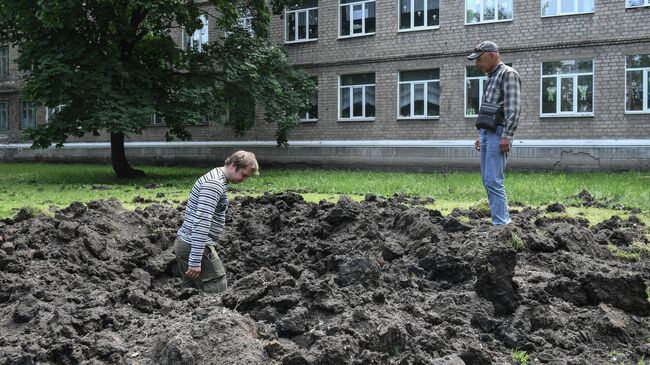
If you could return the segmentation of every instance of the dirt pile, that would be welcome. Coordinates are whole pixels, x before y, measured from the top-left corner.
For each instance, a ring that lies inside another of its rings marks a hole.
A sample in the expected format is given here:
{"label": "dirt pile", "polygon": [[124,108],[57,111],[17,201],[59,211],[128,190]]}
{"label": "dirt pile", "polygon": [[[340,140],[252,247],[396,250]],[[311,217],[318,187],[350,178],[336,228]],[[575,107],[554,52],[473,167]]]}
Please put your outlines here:
{"label": "dirt pile", "polygon": [[508,364],[514,349],[527,351],[534,363],[561,364],[607,364],[613,360],[635,362],[649,355],[650,304],[645,293],[650,274],[646,260],[630,262],[614,258],[607,246],[625,247],[649,243],[641,221],[615,217],[590,228],[585,220],[544,217],[541,210],[525,208],[513,213],[514,224],[500,229],[491,228],[484,211],[455,211],[449,215],[369,195],[361,204],[344,197],[337,203],[305,203],[298,194],[288,193],[234,200],[228,214],[227,229],[218,248],[227,269],[230,289],[222,295],[207,295],[192,289],[181,290],[171,248],[184,208],[155,204],[134,212],[125,211],[115,200],[73,204],[49,217],[34,217],[26,210],[0,224],[0,364],[64,363],[183,364]]}

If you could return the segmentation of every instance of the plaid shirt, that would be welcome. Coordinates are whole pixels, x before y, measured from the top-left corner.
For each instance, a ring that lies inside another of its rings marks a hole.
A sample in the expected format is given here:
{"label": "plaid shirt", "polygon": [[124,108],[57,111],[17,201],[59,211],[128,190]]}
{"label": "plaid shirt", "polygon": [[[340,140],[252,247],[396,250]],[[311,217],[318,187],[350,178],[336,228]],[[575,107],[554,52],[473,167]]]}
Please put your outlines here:
{"label": "plaid shirt", "polygon": [[520,108],[521,101],[520,96],[521,80],[519,75],[516,70],[502,63],[500,63],[493,71],[488,74],[483,96],[483,101],[492,103],[503,107],[504,113],[503,120],[499,122],[505,126],[504,130],[501,138],[512,139],[517,127],[520,114]]}

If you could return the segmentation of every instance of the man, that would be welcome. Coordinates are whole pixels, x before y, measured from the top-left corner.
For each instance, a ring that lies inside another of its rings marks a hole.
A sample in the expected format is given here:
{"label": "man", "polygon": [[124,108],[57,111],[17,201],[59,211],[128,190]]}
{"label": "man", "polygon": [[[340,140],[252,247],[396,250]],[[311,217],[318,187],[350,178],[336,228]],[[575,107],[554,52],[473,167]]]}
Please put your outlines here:
{"label": "man", "polygon": [[191,190],[187,204],[183,223],[177,234],[174,249],[181,274],[183,287],[194,287],[210,293],[219,293],[225,291],[227,287],[227,282],[223,265],[215,249],[215,245],[225,226],[225,215],[228,207],[227,188],[228,183],[240,183],[246,180],[250,175],[258,175],[258,165],[254,153],[243,151],[237,151],[225,161],[224,166],[213,169],[198,179]]}
{"label": "man", "polygon": [[510,223],[506,194],[504,184],[504,171],[506,164],[506,159],[511,147],[513,135],[516,130],[520,113],[520,93],[521,81],[517,71],[501,62],[498,47],[495,43],[487,41],[479,44],[467,58],[475,61],[476,66],[483,72],[487,74],[487,79],[485,83],[482,104],[489,103],[498,105],[497,122],[496,130],[481,128],[479,132],[479,136],[475,141],[475,149],[480,152],[480,163],[482,180],[488,196],[492,219],[492,224],[496,226]]}

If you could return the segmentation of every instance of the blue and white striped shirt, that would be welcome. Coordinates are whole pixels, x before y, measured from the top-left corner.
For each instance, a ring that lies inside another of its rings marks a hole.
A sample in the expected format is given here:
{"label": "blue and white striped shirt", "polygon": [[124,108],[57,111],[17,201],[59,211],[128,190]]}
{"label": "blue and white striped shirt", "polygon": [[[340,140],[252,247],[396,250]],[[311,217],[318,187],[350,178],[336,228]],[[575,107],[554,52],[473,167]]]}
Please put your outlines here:
{"label": "blue and white striped shirt", "polygon": [[186,207],[184,221],[177,233],[178,238],[185,242],[190,244],[191,248],[188,263],[190,267],[200,267],[203,253],[206,245],[215,243],[224,229],[226,212],[228,207],[227,186],[227,179],[221,168],[215,168],[198,179],[191,190]]}

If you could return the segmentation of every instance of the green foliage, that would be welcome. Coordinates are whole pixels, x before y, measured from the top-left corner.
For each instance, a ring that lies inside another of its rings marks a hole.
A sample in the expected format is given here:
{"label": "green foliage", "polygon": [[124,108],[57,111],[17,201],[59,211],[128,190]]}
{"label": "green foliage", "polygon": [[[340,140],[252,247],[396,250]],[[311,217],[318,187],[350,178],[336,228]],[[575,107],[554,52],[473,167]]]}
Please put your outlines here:
{"label": "green foliage", "polygon": [[[41,164],[1,163],[0,168],[0,217],[14,216],[16,207],[33,206],[43,210],[51,204],[65,207],[73,201],[85,202],[95,199],[104,199],[113,196],[130,206],[134,196],[160,201],[166,199],[170,201],[187,199],[187,193],[197,178],[214,166],[190,167],[144,167],[148,178],[117,180],[109,166],[78,164]],[[340,193],[362,200],[367,193],[389,198],[395,192],[436,199],[426,208],[438,210],[447,215],[455,208],[467,209],[471,207],[485,209],[485,191],[476,172],[422,173],[398,172],[348,171],[304,169],[266,169],[262,164],[260,174],[236,186],[242,194],[250,195],[299,189],[307,200],[316,202],[324,198],[336,202]],[[650,205],[647,200],[647,188],[636,172],[557,174],[510,172],[506,181],[506,188],[511,201],[544,209],[550,202],[558,202],[567,206],[568,214],[572,216],[581,215],[587,217],[593,225],[616,215],[626,220],[632,213],[626,210],[607,208],[570,207],[574,191],[573,180],[581,180],[589,191],[600,191],[608,181],[626,181],[619,190],[611,190],[612,195],[618,195],[614,202],[641,209],[634,215],[650,226]],[[544,183],[539,183],[534,195],[521,187],[536,183],[542,179]],[[144,186],[153,182],[161,186],[157,189],[145,189]],[[108,186],[111,190],[92,189],[93,186]],[[165,193],[165,198],[159,200],[154,196],[159,192]],[[566,183],[566,188],[558,187],[558,180]]]}
{"label": "green foliage", "polygon": [[[301,2],[294,0],[273,0],[269,3],[262,0],[211,0],[207,2],[216,10],[209,17],[210,27],[230,32],[230,36],[203,46],[202,50],[178,48],[169,29],[184,27],[190,34],[202,25],[199,17],[203,10],[193,1],[163,0],[102,0],[74,1],[64,0],[30,1],[0,0],[0,43],[19,47],[18,68],[25,72],[24,97],[47,107],[65,106],[48,123],[27,131],[34,147],[48,147],[52,142],[61,145],[71,136],[81,137],[89,133],[96,135],[104,131],[126,135],[141,134],[153,113],[166,121],[168,139],[178,138],[184,140],[192,138],[186,126],[202,122],[206,115],[221,116],[230,111],[229,123],[240,135],[252,127],[253,113],[256,106],[262,106],[267,121],[277,123],[276,137],[279,144],[286,143],[288,131],[298,122],[297,113],[307,108],[314,86],[307,74],[291,68],[281,47],[269,44],[266,38],[272,11],[278,15],[286,5]],[[237,19],[243,10],[253,15],[254,36],[237,28]]]}
{"label": "green foliage", "polygon": [[524,351],[514,350],[512,354],[512,360],[516,362],[517,364],[522,365],[527,365],[529,358],[529,356],[526,351]]}

